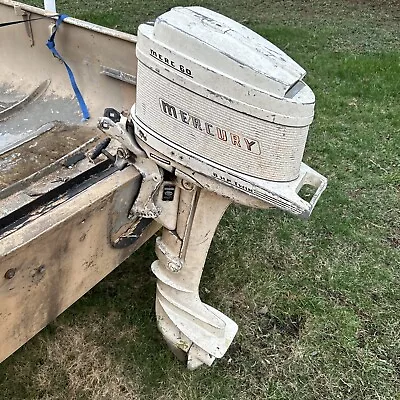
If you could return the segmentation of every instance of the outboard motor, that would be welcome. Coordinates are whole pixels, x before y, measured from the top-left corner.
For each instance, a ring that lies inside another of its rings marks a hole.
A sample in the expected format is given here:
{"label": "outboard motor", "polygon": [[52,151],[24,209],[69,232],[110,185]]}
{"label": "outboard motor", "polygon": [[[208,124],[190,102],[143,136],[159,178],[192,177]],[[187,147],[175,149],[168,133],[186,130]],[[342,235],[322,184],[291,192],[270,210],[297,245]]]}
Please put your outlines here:
{"label": "outboard motor", "polygon": [[[308,131],[314,115],[314,94],[303,80],[306,72],[281,50],[254,32],[224,16],[200,7],[176,7],[157,18],[155,22],[140,25],[138,32],[137,53],[138,62],[136,102],[128,119],[114,122],[102,117],[99,126],[116,127],[108,133],[118,138],[135,157],[134,164],[143,176],[142,186],[131,211],[131,215],[155,219],[165,227],[156,242],[157,260],[151,266],[158,279],[157,287],[156,310],[159,329],[176,355],[186,360],[191,370],[202,364],[211,365],[215,358],[223,357],[239,328],[234,321],[200,300],[198,288],[207,253],[220,219],[231,201],[255,208],[277,208],[303,218],[308,218],[327,183],[327,179],[302,162]],[[311,185],[315,192],[309,202],[297,194],[304,185]]]}

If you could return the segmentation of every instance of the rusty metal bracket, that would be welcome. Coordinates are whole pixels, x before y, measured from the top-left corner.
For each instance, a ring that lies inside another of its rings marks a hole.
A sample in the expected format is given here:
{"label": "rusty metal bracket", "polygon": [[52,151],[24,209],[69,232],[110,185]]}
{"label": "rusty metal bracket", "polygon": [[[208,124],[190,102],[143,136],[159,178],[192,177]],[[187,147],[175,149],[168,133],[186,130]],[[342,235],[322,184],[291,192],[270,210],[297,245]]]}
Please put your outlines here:
{"label": "rusty metal bracket", "polygon": [[154,162],[147,158],[139,158],[134,165],[137,170],[142,174],[142,182],[140,190],[130,212],[130,216],[134,217],[139,216],[145,218],[156,218],[161,215],[161,208],[156,203],[155,199],[163,180],[162,170]]}

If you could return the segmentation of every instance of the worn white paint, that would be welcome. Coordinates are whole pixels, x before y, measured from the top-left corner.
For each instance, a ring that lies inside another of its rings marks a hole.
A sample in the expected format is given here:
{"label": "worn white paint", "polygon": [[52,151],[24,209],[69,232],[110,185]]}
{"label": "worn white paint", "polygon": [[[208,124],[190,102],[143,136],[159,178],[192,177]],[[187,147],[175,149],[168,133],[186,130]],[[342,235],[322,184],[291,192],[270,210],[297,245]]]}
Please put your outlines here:
{"label": "worn white paint", "polygon": [[[138,64],[136,104],[131,109],[137,143],[158,167],[173,173],[180,188],[177,215],[168,225],[177,227],[173,230],[164,228],[162,236],[157,239],[156,252],[158,259],[151,268],[158,278],[156,308],[159,328],[175,354],[186,361],[192,370],[202,364],[211,365],[215,358],[223,357],[237,331],[237,325],[226,316],[201,301],[198,290],[203,267],[214,232],[226,208],[232,201],[258,208],[276,207],[302,217],[308,218],[327,183],[327,179],[302,162],[308,130],[314,114],[314,94],[303,81],[306,72],[281,50],[252,31],[225,17],[200,7],[177,7],[157,18],[154,24],[144,24],[139,27],[137,49]],[[304,200],[297,194],[304,184],[314,186],[315,193],[311,201]],[[147,179],[154,173],[138,159],[149,199]],[[152,197],[161,211],[163,206],[156,188]],[[132,208],[145,214],[140,196]]]}
{"label": "worn white paint", "polygon": [[186,150],[205,160],[209,160],[233,171],[266,180],[287,182],[298,178],[309,126],[312,121],[314,112],[314,94],[302,80],[306,72],[289,57],[265,39],[237,23],[208,10],[198,7],[178,7],[156,19],[154,26],[146,24],[139,26],[137,52],[138,61],[136,116],[147,127],[160,134],[174,147]]}

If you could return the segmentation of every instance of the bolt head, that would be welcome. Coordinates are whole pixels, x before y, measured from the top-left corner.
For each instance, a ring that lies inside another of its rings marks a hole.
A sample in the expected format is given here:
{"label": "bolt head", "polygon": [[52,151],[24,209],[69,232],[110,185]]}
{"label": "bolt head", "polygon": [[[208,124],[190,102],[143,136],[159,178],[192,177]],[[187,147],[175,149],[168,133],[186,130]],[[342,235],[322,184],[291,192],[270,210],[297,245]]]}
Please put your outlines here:
{"label": "bolt head", "polygon": [[12,269],[7,270],[4,276],[7,279],[11,279],[15,276],[16,272],[16,269],[14,268],[10,268]]}

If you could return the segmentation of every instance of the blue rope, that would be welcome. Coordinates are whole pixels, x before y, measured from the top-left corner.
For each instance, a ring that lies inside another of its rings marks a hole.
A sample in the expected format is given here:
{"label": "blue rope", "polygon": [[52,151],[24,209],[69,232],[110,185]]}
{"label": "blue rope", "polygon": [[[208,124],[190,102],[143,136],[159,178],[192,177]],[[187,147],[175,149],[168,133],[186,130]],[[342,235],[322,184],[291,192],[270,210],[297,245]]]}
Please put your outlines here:
{"label": "blue rope", "polygon": [[89,120],[90,116],[87,106],[79,89],[77,84],[73,73],[71,69],[61,56],[56,49],[55,44],[55,36],[59,27],[65,18],[69,17],[64,14],[58,16],[54,30],[46,44],[49,49],[55,57],[62,61],[68,73],[71,84],[80,107],[83,115],[83,120]]}

